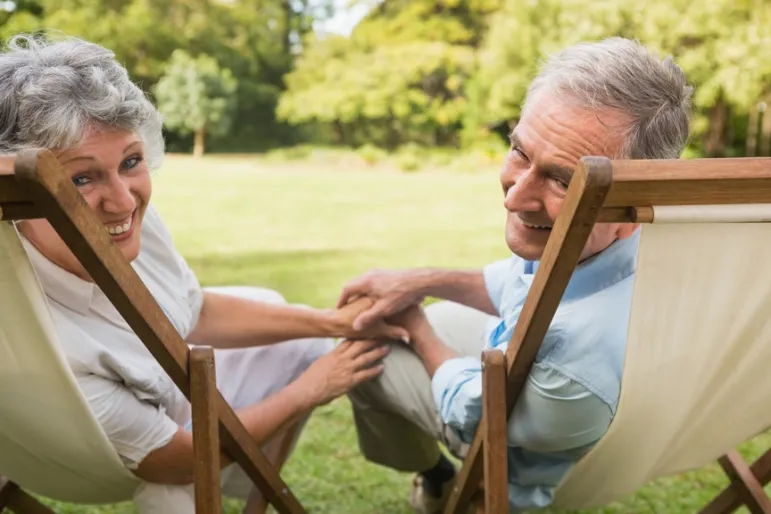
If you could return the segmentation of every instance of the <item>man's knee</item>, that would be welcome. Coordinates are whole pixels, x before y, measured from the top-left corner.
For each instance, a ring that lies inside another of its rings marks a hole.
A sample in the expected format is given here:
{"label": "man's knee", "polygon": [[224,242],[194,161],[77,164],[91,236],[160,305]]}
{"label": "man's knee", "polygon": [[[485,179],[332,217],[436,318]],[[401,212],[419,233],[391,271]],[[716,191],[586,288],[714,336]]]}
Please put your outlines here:
{"label": "man's knee", "polygon": [[478,356],[484,347],[486,335],[494,324],[501,320],[484,312],[461,304],[449,301],[441,301],[425,307],[426,316],[435,333],[443,342],[462,356]]}
{"label": "man's knee", "polygon": [[287,304],[286,299],[277,291],[265,288],[249,286],[219,286],[215,287],[208,287],[204,290],[220,294],[238,297],[245,299],[273,304]]}
{"label": "man's knee", "polygon": [[384,370],[381,375],[352,389],[348,395],[354,408],[363,414],[370,413],[380,413],[398,416],[415,424],[428,433],[436,433],[436,409],[431,390],[431,380],[423,364],[417,355],[402,343],[394,343],[391,353],[384,359]]}

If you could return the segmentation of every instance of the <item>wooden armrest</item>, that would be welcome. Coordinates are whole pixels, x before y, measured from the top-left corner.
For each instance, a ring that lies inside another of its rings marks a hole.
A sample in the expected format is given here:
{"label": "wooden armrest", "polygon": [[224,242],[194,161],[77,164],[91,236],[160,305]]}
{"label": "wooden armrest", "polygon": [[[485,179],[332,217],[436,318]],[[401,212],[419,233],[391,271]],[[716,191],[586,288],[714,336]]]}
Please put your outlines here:
{"label": "wooden armrest", "polygon": [[189,351],[189,368],[195,464],[194,471],[194,488],[196,513],[207,514],[221,514],[220,456],[219,425],[216,398],[217,393],[214,352],[210,346],[196,346]]}
{"label": "wooden armrest", "polygon": [[490,514],[506,514],[508,509],[507,438],[506,372],[505,354],[498,350],[489,350],[484,352],[482,357],[483,367],[483,417],[484,443],[483,448],[485,513]]}

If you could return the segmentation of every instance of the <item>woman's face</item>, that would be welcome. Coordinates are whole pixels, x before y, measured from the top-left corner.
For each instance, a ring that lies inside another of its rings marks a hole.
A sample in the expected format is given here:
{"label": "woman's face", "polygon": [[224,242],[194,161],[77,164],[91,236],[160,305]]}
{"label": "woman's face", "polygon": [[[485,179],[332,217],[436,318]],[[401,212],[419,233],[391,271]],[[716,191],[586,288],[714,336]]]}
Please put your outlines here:
{"label": "woman's face", "polygon": [[[132,261],[138,256],[140,249],[140,231],[142,220],[151,196],[152,189],[149,171],[145,159],[143,144],[137,134],[129,131],[115,130],[92,130],[87,132],[81,145],[76,148],[54,152],[64,168],[67,175],[102,222],[127,260]],[[20,231],[38,250],[50,260],[66,270],[84,279],[91,280],[86,271],[46,219],[24,221],[19,226]]]}

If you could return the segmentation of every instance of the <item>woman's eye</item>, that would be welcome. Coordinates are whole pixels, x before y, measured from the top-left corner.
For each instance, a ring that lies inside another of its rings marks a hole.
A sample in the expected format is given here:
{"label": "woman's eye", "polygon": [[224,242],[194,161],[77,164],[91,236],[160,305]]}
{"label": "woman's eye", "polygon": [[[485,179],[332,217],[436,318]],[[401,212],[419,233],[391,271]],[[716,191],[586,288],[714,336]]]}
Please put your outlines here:
{"label": "woman's eye", "polygon": [[90,182],[90,178],[86,175],[80,175],[76,176],[71,179],[73,184],[77,187],[82,187],[89,184]]}
{"label": "woman's eye", "polygon": [[140,156],[135,156],[127,159],[123,161],[123,168],[126,169],[132,169],[136,167],[142,162],[143,158]]}

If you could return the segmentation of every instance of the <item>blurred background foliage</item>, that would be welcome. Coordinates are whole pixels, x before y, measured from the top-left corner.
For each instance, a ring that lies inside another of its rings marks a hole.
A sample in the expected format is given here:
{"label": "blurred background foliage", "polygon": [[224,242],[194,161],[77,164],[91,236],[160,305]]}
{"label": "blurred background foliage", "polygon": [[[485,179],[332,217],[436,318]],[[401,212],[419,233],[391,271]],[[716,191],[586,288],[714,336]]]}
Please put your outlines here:
{"label": "blurred background foliage", "polygon": [[[111,48],[136,80],[167,113],[167,147],[174,152],[191,152],[194,147],[217,153],[277,151],[288,157],[302,157],[320,147],[354,148],[363,162],[372,164],[389,155],[406,171],[420,167],[424,149],[440,160],[447,159],[447,151],[473,152],[481,158],[497,159],[505,149],[507,133],[516,122],[526,86],[535,72],[539,59],[570,44],[617,35],[638,39],[661,55],[672,55],[695,87],[693,135],[685,156],[727,156],[771,154],[771,116],[763,116],[771,94],[771,2],[760,0],[647,0],[641,3],[622,0],[358,0],[343,2],[331,0],[23,0],[0,2],[0,36],[7,38],[19,32],[43,31],[83,37]],[[318,29],[324,21],[365,3],[366,14],[343,35]],[[180,121],[194,117],[208,122],[206,130],[194,127]],[[209,81],[198,85],[199,96],[182,95],[192,81]],[[184,65],[207,69],[184,78],[179,75]]]}

